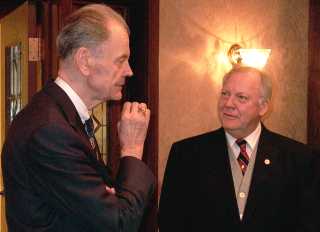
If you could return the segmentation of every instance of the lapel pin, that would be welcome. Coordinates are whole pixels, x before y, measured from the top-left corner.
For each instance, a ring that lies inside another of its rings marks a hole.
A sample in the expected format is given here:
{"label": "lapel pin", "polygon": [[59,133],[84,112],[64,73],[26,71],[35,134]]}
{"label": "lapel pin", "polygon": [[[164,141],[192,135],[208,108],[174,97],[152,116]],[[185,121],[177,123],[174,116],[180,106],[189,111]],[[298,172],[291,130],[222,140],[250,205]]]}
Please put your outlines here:
{"label": "lapel pin", "polygon": [[265,159],[264,162],[265,165],[270,165],[271,161],[269,159]]}
{"label": "lapel pin", "polygon": [[95,142],[93,137],[91,138],[89,138],[90,143],[93,150],[95,149]]}

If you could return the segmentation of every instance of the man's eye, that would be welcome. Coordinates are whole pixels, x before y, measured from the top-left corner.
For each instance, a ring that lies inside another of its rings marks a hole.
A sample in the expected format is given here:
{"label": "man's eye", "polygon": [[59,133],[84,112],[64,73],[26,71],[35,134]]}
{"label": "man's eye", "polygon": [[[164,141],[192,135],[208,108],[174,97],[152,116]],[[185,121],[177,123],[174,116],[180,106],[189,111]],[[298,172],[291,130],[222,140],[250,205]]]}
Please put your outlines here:
{"label": "man's eye", "polygon": [[127,57],[120,57],[120,58],[116,60],[116,64],[118,65],[122,65],[126,62],[128,61]]}
{"label": "man's eye", "polygon": [[124,59],[119,59],[118,62],[120,64],[122,64],[127,60],[123,58]]}
{"label": "man's eye", "polygon": [[239,100],[243,102],[243,101],[247,101],[248,99],[248,97],[246,96],[240,95],[238,96]]}
{"label": "man's eye", "polygon": [[226,91],[222,91],[221,94],[221,96],[228,96],[228,93]]}

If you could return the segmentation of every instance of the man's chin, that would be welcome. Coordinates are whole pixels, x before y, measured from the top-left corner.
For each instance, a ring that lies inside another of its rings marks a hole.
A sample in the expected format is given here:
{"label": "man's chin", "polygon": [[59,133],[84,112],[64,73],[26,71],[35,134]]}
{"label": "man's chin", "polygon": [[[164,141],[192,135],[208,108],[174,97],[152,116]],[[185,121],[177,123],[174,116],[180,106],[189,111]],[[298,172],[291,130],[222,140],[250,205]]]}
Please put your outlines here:
{"label": "man's chin", "polygon": [[226,130],[229,131],[233,131],[239,129],[239,125],[230,123],[222,123],[222,127]]}
{"label": "man's chin", "polygon": [[122,93],[118,93],[120,94],[114,95],[111,99],[111,100],[118,101],[122,99]]}
{"label": "man's chin", "polygon": [[228,119],[230,118],[226,119],[225,118],[221,120],[221,124],[222,124],[224,128],[234,128],[234,129],[239,127],[240,125],[239,126],[239,122],[238,120],[234,118],[235,119]]}

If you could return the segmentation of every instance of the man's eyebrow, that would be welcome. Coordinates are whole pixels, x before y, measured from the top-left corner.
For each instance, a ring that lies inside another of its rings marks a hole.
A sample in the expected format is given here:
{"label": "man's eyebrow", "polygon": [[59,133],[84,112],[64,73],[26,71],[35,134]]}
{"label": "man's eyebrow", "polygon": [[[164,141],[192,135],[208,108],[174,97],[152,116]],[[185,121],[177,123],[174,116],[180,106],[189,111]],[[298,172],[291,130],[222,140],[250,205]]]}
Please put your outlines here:
{"label": "man's eyebrow", "polygon": [[124,54],[120,56],[115,60],[125,59],[129,58],[129,55],[128,54]]}

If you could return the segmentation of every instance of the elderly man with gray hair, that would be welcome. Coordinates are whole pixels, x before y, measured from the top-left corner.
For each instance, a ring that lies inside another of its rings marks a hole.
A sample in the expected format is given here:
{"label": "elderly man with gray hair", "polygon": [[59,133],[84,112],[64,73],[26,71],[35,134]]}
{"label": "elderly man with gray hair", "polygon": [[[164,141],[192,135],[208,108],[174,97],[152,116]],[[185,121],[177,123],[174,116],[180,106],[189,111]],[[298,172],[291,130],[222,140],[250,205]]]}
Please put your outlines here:
{"label": "elderly man with gray hair", "polygon": [[235,67],[224,76],[223,83],[218,103],[218,115],[222,127],[214,131],[182,140],[173,144],[170,153],[166,168],[160,201],[159,216],[159,224],[160,232],[177,232],[220,231],[245,232],[285,232],[320,231],[316,224],[318,220],[315,214],[317,208],[316,187],[319,176],[315,175],[316,167],[319,163],[318,159],[306,145],[268,130],[262,123],[262,117],[267,113],[271,99],[272,87],[269,77],[259,70],[251,67]]}
{"label": "elderly man with gray hair", "polygon": [[150,112],[145,103],[129,102],[124,103],[118,128],[121,150],[120,166],[117,177],[114,181],[101,159],[100,153],[92,131],[92,124],[89,111],[98,104],[110,100],[121,100],[125,79],[133,75],[128,60],[130,55],[128,26],[120,15],[105,5],[95,4],[85,6],[74,12],[68,19],[57,39],[60,62],[58,77],[37,93],[26,107],[13,120],[2,151],[2,161],[8,228],[10,232],[75,232],[138,231],[144,210],[154,189],[154,177],[150,170],[141,160],[150,116]]}

